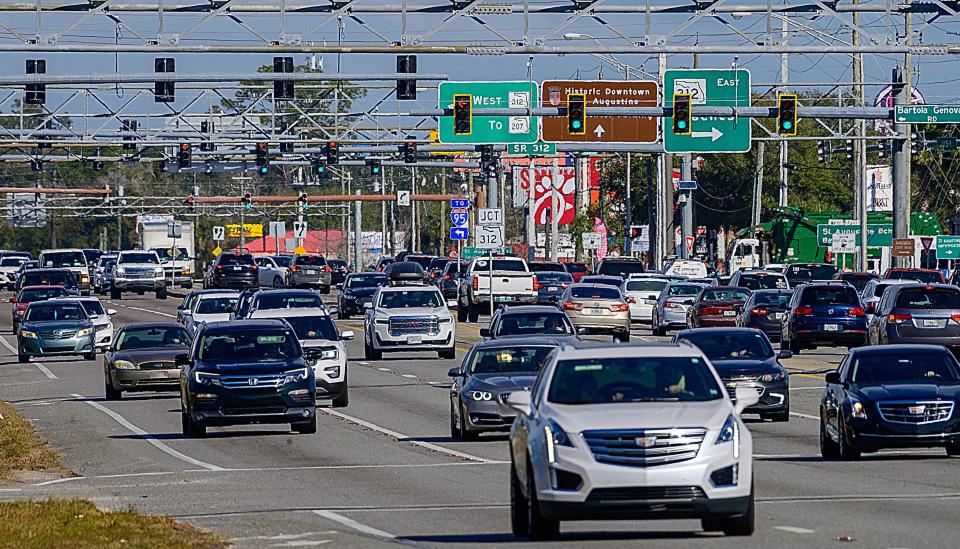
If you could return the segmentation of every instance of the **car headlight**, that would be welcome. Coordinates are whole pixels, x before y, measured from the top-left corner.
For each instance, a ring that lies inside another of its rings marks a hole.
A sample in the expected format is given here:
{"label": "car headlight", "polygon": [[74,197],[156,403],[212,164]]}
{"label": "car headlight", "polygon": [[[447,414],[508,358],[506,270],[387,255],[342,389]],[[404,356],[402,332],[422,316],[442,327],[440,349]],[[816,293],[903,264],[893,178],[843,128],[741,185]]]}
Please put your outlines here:
{"label": "car headlight", "polygon": [[346,300],[348,300],[352,301],[357,299],[356,296],[355,296],[351,294],[343,294],[343,298]]}
{"label": "car headlight", "polygon": [[451,318],[453,317],[442,317],[444,318],[439,318],[439,323],[443,324],[446,323],[451,323],[453,319]]}
{"label": "car headlight", "polygon": [[76,333],[76,337],[84,337],[90,335],[94,333],[94,328],[90,327],[92,328],[84,328],[80,330]]}
{"label": "car headlight", "polygon": [[492,393],[485,391],[472,391],[468,393],[468,397],[472,400],[477,401],[490,401],[493,397]]}
{"label": "car headlight", "polygon": [[555,446],[562,446],[573,447],[572,441],[562,428],[558,424],[552,420],[548,420],[544,427],[546,448],[547,452],[547,458],[549,463],[555,463],[556,459]]}
{"label": "car headlight", "polygon": [[867,417],[866,409],[861,402],[855,400],[851,400],[851,417],[859,419],[866,419]]}
{"label": "car headlight", "polygon": [[164,272],[162,267],[158,267],[154,269],[155,274],[162,275]]}
{"label": "car headlight", "polygon": [[786,376],[785,372],[781,371],[781,372],[770,374],[763,374],[756,379],[761,382],[776,382],[783,381]]}
{"label": "car headlight", "polygon": [[739,458],[740,448],[740,441],[739,424],[733,414],[730,414],[721,429],[719,434],[714,444],[721,444],[731,442],[733,443],[733,458]]}
{"label": "car headlight", "polygon": [[333,360],[338,358],[339,353],[337,349],[330,349],[328,350],[323,350],[320,354],[319,358],[322,360]]}
{"label": "car headlight", "polygon": [[38,339],[38,337],[36,333],[31,331],[23,330],[21,330],[19,336],[28,339]]}
{"label": "car headlight", "polygon": [[181,274],[185,276],[191,274],[191,270],[187,267],[184,267],[181,272],[183,273]]}
{"label": "car headlight", "polygon": [[117,267],[115,272],[119,275],[123,275],[125,271],[126,270],[122,267]]}
{"label": "car headlight", "polygon": [[386,325],[390,322],[386,319],[375,319],[374,322],[377,325]]}
{"label": "car headlight", "polygon": [[309,372],[307,368],[302,368],[298,369],[284,372],[284,377],[281,384],[282,385],[293,383],[307,379],[309,376]]}
{"label": "car headlight", "polygon": [[194,375],[196,382],[202,385],[221,385],[220,376],[219,374],[210,372],[195,371]]}
{"label": "car headlight", "polygon": [[113,365],[115,369],[123,369],[128,370],[137,369],[136,365],[129,361],[123,360],[116,360]]}

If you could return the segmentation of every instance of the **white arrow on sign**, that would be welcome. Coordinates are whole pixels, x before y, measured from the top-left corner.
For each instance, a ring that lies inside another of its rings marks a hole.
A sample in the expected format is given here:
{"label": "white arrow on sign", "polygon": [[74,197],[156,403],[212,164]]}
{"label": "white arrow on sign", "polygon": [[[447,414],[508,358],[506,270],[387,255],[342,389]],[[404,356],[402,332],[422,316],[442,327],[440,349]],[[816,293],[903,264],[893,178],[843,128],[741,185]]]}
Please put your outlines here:
{"label": "white arrow on sign", "polygon": [[606,131],[603,127],[602,125],[598,125],[594,132],[599,140],[605,132]]}
{"label": "white arrow on sign", "polygon": [[697,138],[711,138],[711,141],[715,141],[721,138],[724,134],[717,128],[713,127],[710,132],[692,132],[690,137]]}

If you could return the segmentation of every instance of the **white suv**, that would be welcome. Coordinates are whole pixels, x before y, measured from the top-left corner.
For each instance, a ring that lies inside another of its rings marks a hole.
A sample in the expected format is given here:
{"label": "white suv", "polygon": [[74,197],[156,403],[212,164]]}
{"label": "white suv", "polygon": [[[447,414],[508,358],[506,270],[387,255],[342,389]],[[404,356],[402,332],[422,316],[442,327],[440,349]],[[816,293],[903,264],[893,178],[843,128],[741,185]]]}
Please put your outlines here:
{"label": "white suv", "polygon": [[433,286],[397,286],[378,288],[371,303],[365,304],[365,357],[369,360],[380,360],[383,352],[398,351],[436,351],[441,359],[455,359],[455,331],[453,318],[439,289]]}
{"label": "white suv", "polygon": [[513,392],[506,402],[520,412],[511,429],[511,518],[513,534],[542,540],[557,537],[561,520],[700,518],[706,531],[722,531],[729,535],[751,535],[754,528],[754,494],[752,478],[752,439],[738,413],[758,400],[755,391],[738,387],[736,406],[730,400],[709,360],[696,347],[686,344],[659,344],[655,345],[565,346],[549,355],[530,392]]}

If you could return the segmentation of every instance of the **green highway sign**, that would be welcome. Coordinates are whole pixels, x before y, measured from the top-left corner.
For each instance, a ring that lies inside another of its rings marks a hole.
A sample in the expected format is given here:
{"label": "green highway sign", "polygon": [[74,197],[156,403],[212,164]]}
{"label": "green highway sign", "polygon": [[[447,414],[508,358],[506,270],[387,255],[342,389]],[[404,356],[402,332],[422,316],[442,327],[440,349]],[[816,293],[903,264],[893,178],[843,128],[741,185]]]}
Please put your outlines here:
{"label": "green highway sign", "polygon": [[[691,94],[691,105],[701,106],[750,107],[750,74],[748,70],[710,69],[693,69],[689,70],[667,70],[664,74],[664,106],[672,107],[674,93]],[[697,152],[702,153],[724,153],[749,152],[751,145],[751,122],[749,118],[709,116],[693,116],[690,134],[678,135],[671,133],[672,117],[664,117],[664,150],[670,153]]]}
{"label": "green highway sign", "polygon": [[507,145],[506,150],[507,154],[514,155],[537,156],[551,156],[556,154],[556,144],[552,143],[538,142],[537,143],[525,144],[513,144]]}
{"label": "green highway sign", "polygon": [[937,259],[960,259],[960,236],[955,236],[941,235],[936,237],[936,255]]}
{"label": "green highway sign", "polygon": [[949,124],[960,123],[960,105],[895,105],[895,121],[899,123],[916,124]]}
{"label": "green highway sign", "polygon": [[[469,260],[474,258],[488,255],[492,251],[489,249],[468,246],[462,248],[461,255],[462,260]],[[495,249],[492,249],[493,255],[499,255],[511,251],[509,248]]]}
{"label": "green highway sign", "polygon": [[537,143],[539,134],[539,117],[517,116],[482,116],[483,109],[531,108],[538,105],[538,85],[528,81],[514,82],[441,82],[439,86],[439,108],[452,109],[455,95],[467,94],[471,95],[472,119],[470,134],[454,134],[454,116],[443,116],[439,118],[439,142],[446,144],[488,144]]}
{"label": "green highway sign", "polygon": [[[857,242],[859,242],[860,234],[859,225],[839,225],[819,224],[817,227],[817,242],[820,247],[830,247],[835,233],[853,233]],[[873,247],[892,246],[893,242],[893,231],[892,224],[869,224],[867,227],[867,243],[868,247]]]}
{"label": "green highway sign", "polygon": [[958,141],[956,137],[945,137],[941,136],[936,138],[937,146],[938,149],[944,151],[956,151],[958,147]]}

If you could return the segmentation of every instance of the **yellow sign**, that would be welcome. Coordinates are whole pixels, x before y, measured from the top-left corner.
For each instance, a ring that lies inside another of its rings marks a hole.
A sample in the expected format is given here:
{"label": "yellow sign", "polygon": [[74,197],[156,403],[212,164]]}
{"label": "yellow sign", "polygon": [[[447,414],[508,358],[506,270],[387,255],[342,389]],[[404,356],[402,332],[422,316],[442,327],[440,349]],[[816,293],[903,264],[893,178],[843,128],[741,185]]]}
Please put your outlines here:
{"label": "yellow sign", "polygon": [[307,250],[301,245],[302,246],[297,246],[294,250],[295,255],[296,254],[306,254]]}
{"label": "yellow sign", "polygon": [[[263,236],[263,224],[243,224],[243,236],[246,237],[259,238]],[[225,226],[228,237],[235,238],[240,238],[240,224],[229,224]]]}
{"label": "yellow sign", "polygon": [[223,251],[221,247],[219,246],[218,246],[212,250],[212,255],[213,253],[214,257],[219,256],[222,252]]}

